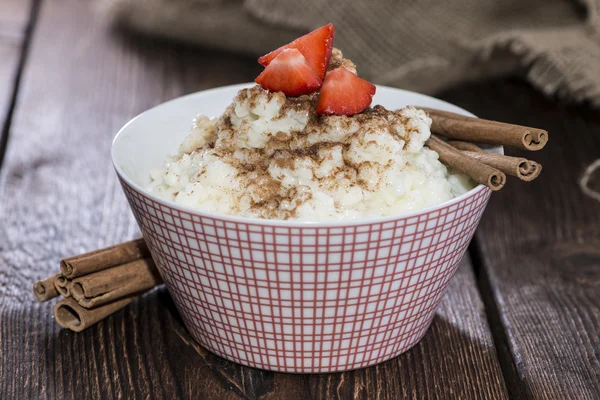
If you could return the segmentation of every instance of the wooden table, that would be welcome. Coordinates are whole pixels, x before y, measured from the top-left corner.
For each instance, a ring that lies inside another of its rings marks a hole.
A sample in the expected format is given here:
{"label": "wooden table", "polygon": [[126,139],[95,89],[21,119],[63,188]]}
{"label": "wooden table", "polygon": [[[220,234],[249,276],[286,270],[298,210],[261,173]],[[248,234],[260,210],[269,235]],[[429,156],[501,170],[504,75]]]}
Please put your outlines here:
{"label": "wooden table", "polygon": [[548,148],[534,156],[545,165],[543,175],[530,185],[512,181],[499,193],[494,194],[475,238],[424,340],[408,352],[376,367],[341,374],[299,375],[272,373],[239,366],[213,355],[191,341],[165,288],[156,289],[108,319],[80,334],[58,329],[53,320],[50,304],[36,304],[31,293],[31,283],[58,270],[58,259],[136,237],[140,234],[119,186],[109,158],[110,141],[119,127],[135,114],[168,99],[207,88],[252,80],[260,69],[255,60],[199,49],[194,49],[112,31],[93,17],[94,2],[78,0],[2,0],[0,7],[0,168],[0,399],[59,398],[242,398],[246,399],[371,398],[512,398],[599,399],[600,391],[600,203],[585,196],[576,184],[584,168],[600,155],[600,113],[546,99],[520,80],[506,79],[462,86],[440,96],[484,117],[545,128],[552,132]]}

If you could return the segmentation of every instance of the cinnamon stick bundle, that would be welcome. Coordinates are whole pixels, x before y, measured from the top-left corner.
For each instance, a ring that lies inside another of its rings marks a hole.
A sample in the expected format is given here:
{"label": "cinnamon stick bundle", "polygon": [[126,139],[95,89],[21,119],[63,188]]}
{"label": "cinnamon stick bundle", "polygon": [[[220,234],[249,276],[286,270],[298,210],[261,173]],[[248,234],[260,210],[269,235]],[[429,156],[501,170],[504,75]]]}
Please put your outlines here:
{"label": "cinnamon stick bundle", "polygon": [[538,177],[542,169],[541,165],[533,161],[520,157],[514,157],[493,153],[486,152],[478,146],[470,142],[456,141],[448,141],[447,143],[461,151],[465,155],[497,169],[508,175],[514,176],[524,181],[530,181]]}
{"label": "cinnamon stick bundle", "polygon": [[451,139],[508,146],[534,151],[542,149],[546,144],[548,140],[548,132],[541,129],[470,117],[450,112],[423,107],[419,107],[428,112],[432,120],[431,131],[436,134],[445,136]]}
{"label": "cinnamon stick bundle", "polygon": [[35,283],[33,287],[35,297],[40,301],[47,301],[60,295],[65,297],[54,306],[54,313],[57,323],[63,327],[79,332],[94,324],[128,304],[144,292],[161,283],[162,280],[154,263],[149,256],[149,251],[142,238],[66,259],[60,261],[61,270],[67,273],[69,277],[61,273]]}
{"label": "cinnamon stick bundle", "polygon": [[506,175],[502,172],[473,158],[468,157],[464,155],[457,149],[432,134],[425,144],[430,148],[438,153],[440,161],[454,169],[464,173],[469,176],[477,182],[488,186],[493,190],[500,190],[504,185],[506,181]]}

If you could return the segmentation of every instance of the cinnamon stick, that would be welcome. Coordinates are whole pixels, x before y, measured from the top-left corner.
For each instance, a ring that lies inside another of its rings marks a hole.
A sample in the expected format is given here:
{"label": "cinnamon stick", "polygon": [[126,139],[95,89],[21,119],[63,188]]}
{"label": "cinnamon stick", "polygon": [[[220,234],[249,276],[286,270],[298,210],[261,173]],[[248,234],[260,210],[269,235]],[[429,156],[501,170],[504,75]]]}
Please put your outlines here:
{"label": "cinnamon stick", "polygon": [[531,181],[539,176],[542,169],[542,165],[522,157],[515,157],[486,152],[478,146],[472,143],[459,141],[448,141],[447,143],[460,150],[465,155],[497,169],[511,176],[515,176],[524,181]]}
{"label": "cinnamon stick", "polygon": [[483,151],[479,146],[473,143],[469,142],[460,141],[454,140],[448,140],[446,143],[462,151],[470,151],[474,152]]}
{"label": "cinnamon stick", "polygon": [[150,257],[139,260],[76,278],[72,281],[71,292],[72,297],[83,307],[88,308],[92,308],[109,303],[129,295],[143,292],[163,282],[154,263]]}
{"label": "cinnamon stick", "polygon": [[457,149],[451,146],[432,134],[425,144],[431,149],[438,153],[440,161],[454,169],[463,172],[479,183],[487,186],[493,190],[499,190],[505,185],[506,177],[504,173],[496,169],[463,154]]}
{"label": "cinnamon stick", "polygon": [[61,260],[60,267],[62,274],[67,278],[71,279],[119,265],[125,264],[136,260],[150,256],[148,249],[143,239],[138,239],[99,250]]}
{"label": "cinnamon stick", "polygon": [[437,134],[453,139],[509,146],[534,151],[542,149],[546,144],[548,140],[548,132],[541,129],[470,117],[450,112],[423,107],[420,108],[427,111],[432,119],[431,132]]}
{"label": "cinnamon stick", "polygon": [[55,280],[55,287],[59,294],[65,297],[70,297],[70,289],[69,280],[62,275],[59,275]]}
{"label": "cinnamon stick", "polygon": [[56,322],[62,327],[70,329],[76,332],[80,332],[93,325],[122,308],[133,301],[138,296],[130,296],[105,305],[90,309],[84,308],[80,305],[72,298],[66,298],[56,303],[53,310]]}
{"label": "cinnamon stick", "polygon": [[58,296],[59,295],[58,291],[55,286],[55,281],[61,274],[56,274],[48,278],[35,282],[33,286],[33,291],[35,296],[38,301],[43,302],[47,301]]}

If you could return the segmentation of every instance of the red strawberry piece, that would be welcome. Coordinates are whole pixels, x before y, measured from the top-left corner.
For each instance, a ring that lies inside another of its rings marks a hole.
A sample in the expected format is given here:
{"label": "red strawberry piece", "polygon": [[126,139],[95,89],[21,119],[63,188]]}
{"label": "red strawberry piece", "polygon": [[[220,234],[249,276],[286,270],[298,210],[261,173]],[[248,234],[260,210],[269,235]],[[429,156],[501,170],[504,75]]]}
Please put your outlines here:
{"label": "red strawberry piece", "polygon": [[283,92],[285,95],[294,97],[315,92],[321,86],[322,80],[321,80],[298,49],[286,49],[279,54],[265,69],[256,79],[255,82],[261,85],[263,88],[272,92]]}
{"label": "red strawberry piece", "polygon": [[327,73],[321,89],[316,109],[317,114],[342,115],[350,116],[361,112],[371,104],[372,98],[376,91],[376,87],[369,82],[359,77],[344,67],[339,67]]}
{"label": "red strawberry piece", "polygon": [[260,57],[258,61],[264,66],[268,66],[283,50],[293,48],[297,49],[303,54],[307,61],[313,68],[321,80],[325,75],[331,55],[334,36],[334,27],[331,23],[313,31],[297,39],[292,42],[273,51],[264,56]]}

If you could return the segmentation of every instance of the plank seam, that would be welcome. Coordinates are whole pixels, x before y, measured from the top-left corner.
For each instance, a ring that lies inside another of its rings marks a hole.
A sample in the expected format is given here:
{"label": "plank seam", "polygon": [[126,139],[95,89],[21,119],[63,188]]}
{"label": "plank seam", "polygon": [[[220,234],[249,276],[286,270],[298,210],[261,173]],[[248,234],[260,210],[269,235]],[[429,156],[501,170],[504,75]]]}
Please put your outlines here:
{"label": "plank seam", "polygon": [[489,275],[484,263],[484,259],[479,238],[477,232],[468,249],[472,267],[474,271],[477,288],[484,306],[485,314],[491,333],[508,394],[510,399],[522,399],[531,398],[531,394],[528,390],[526,385],[520,377],[517,371],[517,362],[511,349],[507,333],[507,328],[502,321],[499,305],[494,295]]}
{"label": "plank seam", "polygon": [[17,101],[21,80],[28,56],[33,34],[42,0],[32,0],[29,15],[29,19],[25,29],[21,45],[21,52],[15,73],[13,84],[5,118],[0,134],[0,169],[2,168],[4,157],[8,148],[9,134],[13,115]]}

